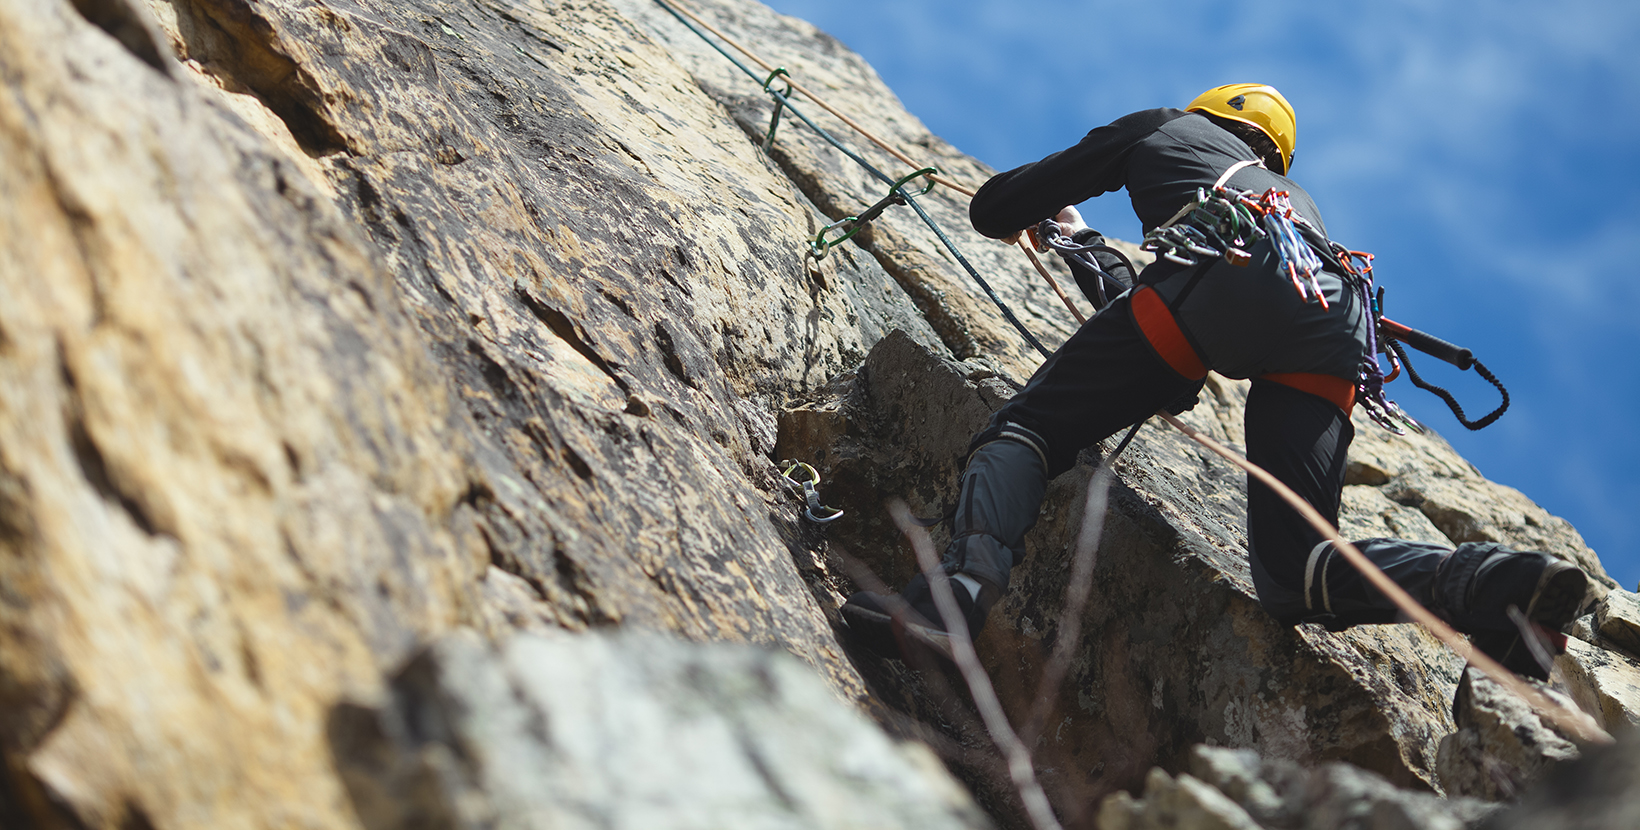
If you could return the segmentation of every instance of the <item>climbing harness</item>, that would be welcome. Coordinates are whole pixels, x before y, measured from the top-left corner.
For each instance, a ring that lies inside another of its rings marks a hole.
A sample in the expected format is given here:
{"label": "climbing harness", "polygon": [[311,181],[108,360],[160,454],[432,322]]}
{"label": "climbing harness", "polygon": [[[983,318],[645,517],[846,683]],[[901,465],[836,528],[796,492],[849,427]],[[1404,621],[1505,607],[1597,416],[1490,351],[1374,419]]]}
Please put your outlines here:
{"label": "climbing harness", "polygon": [[1251,261],[1247,249],[1267,235],[1258,218],[1239,192],[1233,193],[1220,185],[1211,190],[1198,189],[1196,198],[1187,205],[1188,211],[1180,217],[1154,229],[1145,236],[1140,248],[1167,260],[1186,267],[1196,266],[1202,257],[1223,257],[1233,265],[1244,266]]}
{"label": "climbing harness", "polygon": [[[927,167],[901,178],[892,185],[888,195],[857,216],[852,216],[824,227],[810,244],[810,254],[815,260],[823,259],[831,248],[853,236],[890,206],[907,204],[907,195],[901,188],[914,178],[926,176],[931,177],[939,172],[937,168]],[[937,183],[929,178],[926,185],[916,195],[927,194]],[[828,240],[826,235],[836,229],[841,229],[840,235]]]}
{"label": "climbing harness", "polygon": [[[806,505],[802,515],[805,519],[818,524],[825,524],[838,520],[844,515],[844,511],[822,505],[817,490],[820,480],[820,474],[812,465],[800,461],[787,460],[780,463],[784,469],[781,474],[787,485],[802,496]],[[794,473],[801,475],[799,479]]]}
{"label": "climbing harness", "polygon": [[1292,207],[1289,193],[1271,188],[1259,196],[1224,185],[1234,167],[1212,189],[1198,188],[1196,198],[1170,220],[1147,234],[1140,248],[1180,265],[1193,268],[1204,258],[1222,257],[1233,266],[1246,266],[1251,262],[1250,247],[1268,238],[1277,256],[1277,270],[1289,276],[1299,297],[1306,302],[1319,302],[1324,310],[1330,307],[1317,278],[1325,265],[1306,237],[1306,231],[1320,236]]}
{"label": "climbing harness", "polygon": [[[1374,286],[1372,254],[1351,250],[1332,242],[1293,209],[1289,193],[1272,188],[1257,196],[1226,185],[1236,171],[1255,162],[1244,161],[1229,168],[1210,189],[1204,188],[1173,217],[1147,234],[1141,248],[1182,266],[1192,267],[1217,256],[1236,266],[1247,266],[1251,258],[1247,250],[1260,241],[1269,240],[1277,256],[1277,270],[1287,276],[1303,302],[1318,302],[1325,311],[1330,306],[1318,278],[1326,264],[1322,251],[1346,273],[1346,289],[1355,292],[1371,320],[1354,396],[1375,424],[1402,436],[1408,428],[1422,433],[1423,427],[1386,396],[1384,385],[1398,376],[1404,366],[1415,385],[1442,398],[1463,426],[1476,431],[1498,420],[1510,404],[1507,389],[1466,350],[1383,317],[1383,290]],[[1449,391],[1424,381],[1411,367],[1401,342],[1467,370],[1472,366],[1501,393],[1502,403],[1494,412],[1474,421],[1467,419],[1461,407]],[[1386,377],[1377,358],[1383,352],[1393,366]]]}

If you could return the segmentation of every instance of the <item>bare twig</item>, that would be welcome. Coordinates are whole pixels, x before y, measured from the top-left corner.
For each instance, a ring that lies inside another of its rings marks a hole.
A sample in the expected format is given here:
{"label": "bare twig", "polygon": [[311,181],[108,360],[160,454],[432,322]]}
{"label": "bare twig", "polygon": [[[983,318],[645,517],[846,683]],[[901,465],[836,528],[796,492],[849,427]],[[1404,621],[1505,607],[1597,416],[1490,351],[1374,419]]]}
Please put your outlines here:
{"label": "bare twig", "polygon": [[[902,652],[907,660],[915,660],[919,680],[924,686],[925,697],[937,707],[940,715],[960,734],[977,734],[986,728],[954,690],[946,665],[939,664],[931,652],[917,648],[907,648],[902,642]],[[916,716],[900,715],[908,722],[897,724],[897,728],[914,734],[932,748],[940,758],[988,779],[1007,780],[1005,786],[1013,787],[1006,774],[1008,763],[1006,758],[968,746],[931,728]],[[867,564],[833,543],[832,553],[838,556],[850,578],[860,588],[882,595],[891,615],[902,620],[909,607]]]}
{"label": "bare twig", "polygon": [[909,647],[904,632],[905,622],[922,619],[919,615],[863,561],[838,549],[833,550],[841,559],[850,579],[858,586],[881,597],[885,609],[896,624],[894,630],[901,652],[909,662],[916,663],[912,667],[923,673],[925,682],[935,686],[934,692],[944,698],[955,698],[955,693],[945,684],[945,677],[934,657],[920,649]]}
{"label": "bare twig", "polygon": [[1515,604],[1509,604],[1506,609],[1507,616],[1516,627],[1523,642],[1534,660],[1543,670],[1546,675],[1554,671],[1554,660],[1548,644],[1539,632],[1537,627],[1529,619]]}
{"label": "bare twig", "polygon": [[1102,462],[1089,481],[1082,522],[1075,545],[1073,563],[1058,627],[1049,661],[1044,668],[1031,714],[1022,731],[1024,741],[1033,743],[1043,730],[1045,721],[1068,669],[1073,651],[1079,646],[1082,616],[1091,590],[1092,579],[1108,505],[1108,495],[1113,473],[1108,465]]}
{"label": "bare twig", "polygon": [[890,505],[891,515],[914,549],[938,610],[946,625],[954,661],[968,686],[972,698],[990,735],[1007,760],[1009,772],[1035,830],[1063,830],[1060,825],[1035,774],[1028,750],[1010,725],[986,673],[979,662],[964,618],[951,591],[949,580],[942,570],[926,530],[915,523],[906,504],[897,498]]}

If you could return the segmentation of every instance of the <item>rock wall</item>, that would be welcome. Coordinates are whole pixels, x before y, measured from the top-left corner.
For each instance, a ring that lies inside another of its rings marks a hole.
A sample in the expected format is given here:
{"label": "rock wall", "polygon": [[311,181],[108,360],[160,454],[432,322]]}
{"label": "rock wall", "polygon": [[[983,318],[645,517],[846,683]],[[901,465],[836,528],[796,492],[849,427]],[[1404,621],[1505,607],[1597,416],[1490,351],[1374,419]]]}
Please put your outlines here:
{"label": "rock wall", "polygon": [[[638,629],[786,651],[817,672],[830,692],[904,734],[928,738],[1007,821],[1007,796],[988,786],[988,749],[913,693],[925,680],[849,651],[834,635],[835,607],[851,585],[843,552],[897,581],[909,572],[880,509],[889,494],[928,508],[949,495],[954,449],[1037,360],[912,213],[898,208],[818,263],[804,255],[817,230],[882,198],[886,189],[789,119],[767,154],[768,97],[655,4],[638,0],[0,0],[0,592],[0,825],[49,828],[358,827],[381,816],[349,775],[389,751],[335,726],[340,712],[390,712],[423,648],[469,630],[502,643],[517,629]],[[1152,764],[1180,770],[1189,744],[1206,739],[1299,761],[1339,757],[1433,789],[1434,741],[1448,730],[1457,667],[1422,635],[1396,626],[1344,635],[1274,628],[1256,612],[1242,557],[1240,478],[1178,437],[1147,428],[1124,465],[1083,646],[1038,748],[1063,814],[1084,816],[1102,793],[1138,785]],[[1486,537],[1554,550],[1598,572],[1598,560],[1566,524],[1482,478],[1434,437],[1392,442],[1362,428],[1349,497],[1353,526],[1462,541]],[[992,172],[927,132],[861,60],[819,31],[745,0],[693,4],[885,137],[954,178],[976,184]],[[1087,465],[1058,481],[1025,571],[981,645],[1015,712],[1031,697],[1041,644],[1055,630],[1060,575]],[[940,188],[921,200],[1031,329],[1052,345],[1073,323],[1019,256],[968,231],[962,197]],[[788,451],[818,464],[850,520],[825,531],[803,524],[774,463]],[[1194,421],[1234,442],[1240,391],[1216,382]],[[929,803],[967,822],[962,801],[930,796]]]}

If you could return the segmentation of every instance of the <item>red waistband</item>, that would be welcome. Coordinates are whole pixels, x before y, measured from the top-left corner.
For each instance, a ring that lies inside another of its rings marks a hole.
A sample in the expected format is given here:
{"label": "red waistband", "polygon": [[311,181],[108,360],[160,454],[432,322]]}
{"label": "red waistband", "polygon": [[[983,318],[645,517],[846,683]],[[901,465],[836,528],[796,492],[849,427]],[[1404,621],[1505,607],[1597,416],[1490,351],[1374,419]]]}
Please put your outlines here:
{"label": "red waistband", "polygon": [[[1131,306],[1136,324],[1151,346],[1173,370],[1192,381],[1205,377],[1208,369],[1187,339],[1175,318],[1158,293],[1149,286],[1144,286],[1132,293]],[[1351,411],[1355,401],[1356,387],[1354,383],[1335,376],[1315,373],[1267,373],[1260,377],[1328,400],[1347,413]]]}
{"label": "red waistband", "polygon": [[1356,390],[1356,384],[1334,376],[1314,373],[1273,373],[1260,376],[1261,379],[1268,380],[1305,392],[1319,396],[1333,403],[1346,413],[1350,412],[1354,406]]}
{"label": "red waistband", "polygon": [[1163,360],[1180,375],[1192,380],[1204,378],[1208,369],[1185,337],[1173,315],[1156,291],[1149,286],[1144,286],[1132,293],[1130,304],[1135,321],[1141,332]]}

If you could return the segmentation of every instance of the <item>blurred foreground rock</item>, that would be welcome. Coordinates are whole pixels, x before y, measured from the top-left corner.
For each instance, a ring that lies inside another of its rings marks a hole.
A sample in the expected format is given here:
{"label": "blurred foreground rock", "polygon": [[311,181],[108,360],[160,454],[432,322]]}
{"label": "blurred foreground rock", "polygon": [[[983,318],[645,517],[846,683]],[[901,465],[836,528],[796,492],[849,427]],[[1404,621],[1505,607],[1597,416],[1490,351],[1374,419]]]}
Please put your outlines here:
{"label": "blurred foreground rock", "polygon": [[1499,808],[1470,798],[1443,799],[1427,793],[1398,789],[1379,776],[1344,763],[1328,763],[1309,771],[1287,761],[1260,758],[1254,751],[1198,746],[1191,749],[1187,772],[1174,777],[1158,768],[1150,771],[1141,799],[1122,792],[1107,798],[1099,808],[1097,830],[1391,830],[1455,830],[1478,826]]}
{"label": "blurred foreground rock", "polygon": [[1635,793],[1636,782],[1640,782],[1640,732],[1627,730],[1618,733],[1617,745],[1591,748],[1580,759],[1560,766],[1522,797],[1519,805],[1499,813],[1483,827],[1487,830],[1630,830],[1640,826],[1640,800]]}
{"label": "blurred foreground rock", "polygon": [[341,704],[330,716],[328,733],[338,768],[363,825],[370,830],[421,828],[691,828],[987,828],[991,825],[964,790],[921,744],[895,744],[858,712],[836,698],[811,671],[784,654],[746,647],[693,644],[654,635],[518,635],[491,649],[472,633],[457,633],[433,644],[397,675],[382,705]]}
{"label": "blurred foreground rock", "polygon": [[[1524,703],[1478,672],[1466,669],[1454,703],[1458,730],[1441,740],[1437,765],[1448,794],[1470,796],[1493,801],[1514,800],[1529,785],[1541,779],[1558,763],[1579,757],[1579,749],[1570,739],[1545,722]],[[1540,689],[1569,703],[1569,699],[1538,683]]]}

